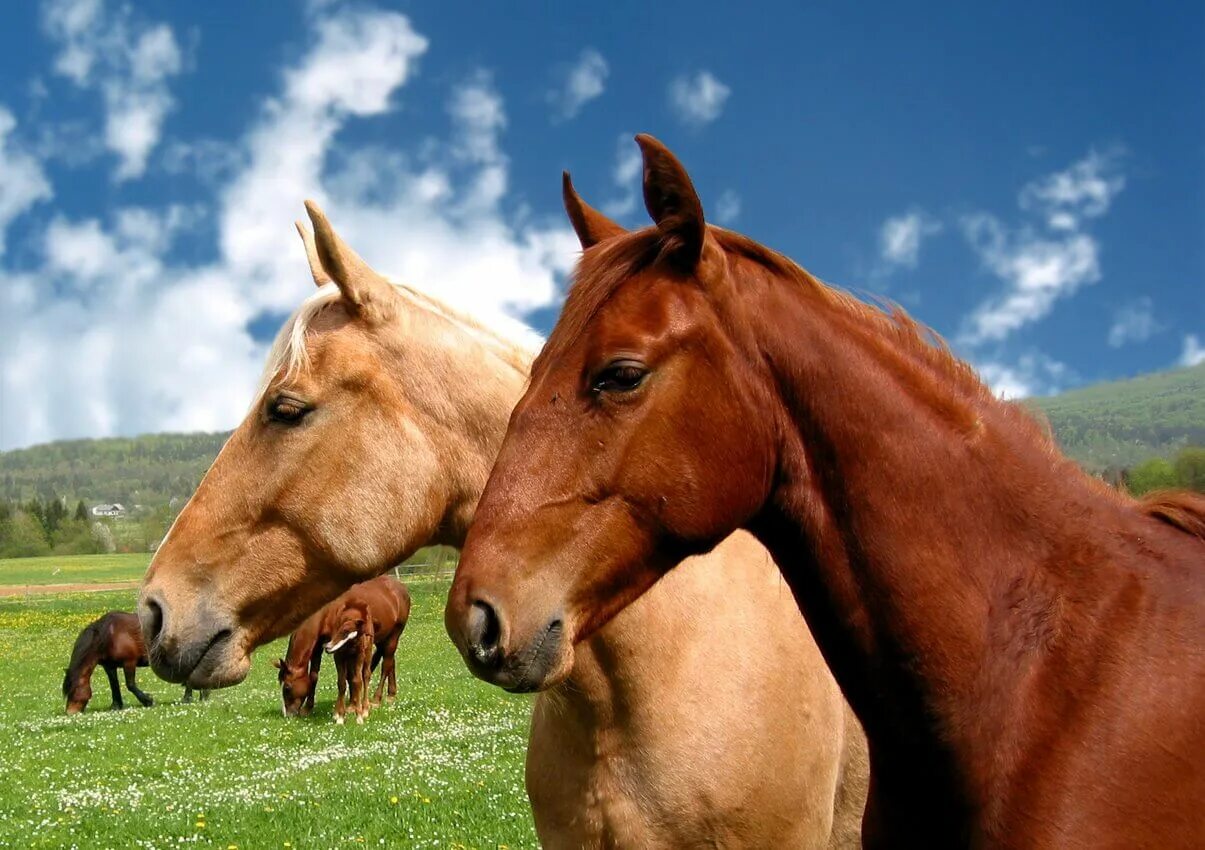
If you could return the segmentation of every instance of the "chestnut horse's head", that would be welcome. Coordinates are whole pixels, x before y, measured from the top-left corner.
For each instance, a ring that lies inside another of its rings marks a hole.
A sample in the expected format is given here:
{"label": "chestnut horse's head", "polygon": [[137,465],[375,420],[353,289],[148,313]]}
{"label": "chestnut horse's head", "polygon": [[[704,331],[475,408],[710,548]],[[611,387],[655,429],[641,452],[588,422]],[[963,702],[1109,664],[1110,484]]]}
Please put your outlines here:
{"label": "chestnut horse's head", "polygon": [[138,609],[153,668],[163,678],[207,689],[237,683],[247,675],[253,649],[292,630],[307,616],[357,582],[374,577],[428,543],[459,544],[489,470],[509,410],[526,379],[526,359],[514,348],[421,294],[380,277],[340,239],[317,206],[307,204],[315,234],[300,226],[317,290],[283,327],[269,356],[263,386],[244,421],[236,429],[156,553],[143,584]]}
{"label": "chestnut horse's head", "polygon": [[82,712],[92,697],[92,692],[90,676],[82,676],[68,668],[65,673],[62,689],[63,695],[66,699],[66,714],[73,715]]}
{"label": "chestnut horse's head", "polygon": [[278,680],[281,687],[282,710],[285,717],[300,716],[308,716],[310,712],[308,697],[315,691],[319,674],[315,671],[311,672],[309,663],[291,664],[287,658],[275,660],[274,665],[278,670]]}
{"label": "chestnut horse's head", "polygon": [[629,234],[582,204],[566,179],[566,208],[585,249],[560,319],[533,367],[529,388],[512,415],[509,429],[467,539],[445,614],[448,631],[476,675],[515,691],[549,687],[563,679],[573,667],[573,644],[592,634],[685,556],[707,550],[746,521],[762,506],[773,476],[775,423],[762,414],[765,383],[754,371],[756,343],[743,321],[730,270],[728,241],[744,239],[705,225],[701,204],[683,166],[655,138],[639,136],[644,162],[644,198],[656,226]]}

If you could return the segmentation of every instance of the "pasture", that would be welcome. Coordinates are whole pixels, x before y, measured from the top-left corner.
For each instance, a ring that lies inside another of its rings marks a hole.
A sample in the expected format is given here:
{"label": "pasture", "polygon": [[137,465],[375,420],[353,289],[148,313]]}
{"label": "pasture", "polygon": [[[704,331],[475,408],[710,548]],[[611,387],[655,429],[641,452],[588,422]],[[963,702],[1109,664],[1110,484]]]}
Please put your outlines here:
{"label": "pasture", "polygon": [[151,554],[135,553],[129,554],[95,555],[70,555],[0,559],[0,586],[72,584],[99,584],[139,580],[145,572],[151,558]]}
{"label": "pasture", "polygon": [[68,718],[58,689],[75,634],[89,621],[109,609],[133,610],[134,590],[0,599],[0,751],[5,753],[5,780],[0,786],[0,847],[254,847],[319,848],[372,846],[517,848],[536,844],[522,776],[530,700],[509,695],[471,679],[443,631],[442,616],[447,580],[410,579],[415,609],[398,651],[398,700],[374,711],[365,726],[334,726],[331,714],[334,692],[333,664],[326,664],[313,717],[283,719],[272,659],[283,653],[283,640],[259,651],[247,682],[215,693],[207,703],[181,704],[182,688],[157,679],[147,668],[139,671],[139,685],[157,699],[155,707],[109,711],[109,689],[102,670],[93,674],[94,697],[85,714]]}

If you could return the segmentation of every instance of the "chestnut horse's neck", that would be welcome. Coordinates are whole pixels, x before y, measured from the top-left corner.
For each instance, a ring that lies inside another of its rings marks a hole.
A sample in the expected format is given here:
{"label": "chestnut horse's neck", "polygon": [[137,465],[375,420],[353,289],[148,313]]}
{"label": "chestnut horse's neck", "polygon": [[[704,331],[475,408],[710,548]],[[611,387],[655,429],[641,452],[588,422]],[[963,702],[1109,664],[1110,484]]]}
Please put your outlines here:
{"label": "chestnut horse's neck", "polygon": [[[741,284],[754,368],[766,381],[767,403],[778,409],[775,482],[767,503],[751,525],[784,572],[835,675],[866,728],[880,781],[908,783],[981,809],[999,772],[1013,770],[1004,754],[1023,711],[1026,689],[1043,676],[1053,655],[1066,648],[1072,617],[1062,607],[1066,597],[1108,596],[1126,579],[1117,568],[1100,569],[1103,528],[1133,529],[1146,519],[1061,457],[1023,409],[996,400],[972,374],[901,315],[893,319],[806,280],[785,280],[754,270]],[[1085,642],[1096,637],[1074,623]]]}

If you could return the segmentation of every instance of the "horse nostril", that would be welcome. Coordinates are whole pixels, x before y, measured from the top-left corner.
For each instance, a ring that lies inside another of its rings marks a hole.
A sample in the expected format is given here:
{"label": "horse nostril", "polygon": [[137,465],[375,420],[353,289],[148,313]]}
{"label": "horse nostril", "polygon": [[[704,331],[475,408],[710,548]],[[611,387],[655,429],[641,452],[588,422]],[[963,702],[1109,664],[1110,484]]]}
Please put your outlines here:
{"label": "horse nostril", "polygon": [[163,610],[159,603],[153,599],[147,599],[146,604],[146,616],[142,618],[144,637],[148,647],[156,643],[162,632],[164,623]]}
{"label": "horse nostril", "polygon": [[470,610],[468,620],[468,632],[469,646],[475,661],[481,666],[497,666],[501,656],[499,645],[501,630],[501,624],[495,609],[486,602],[479,600],[474,602]]}

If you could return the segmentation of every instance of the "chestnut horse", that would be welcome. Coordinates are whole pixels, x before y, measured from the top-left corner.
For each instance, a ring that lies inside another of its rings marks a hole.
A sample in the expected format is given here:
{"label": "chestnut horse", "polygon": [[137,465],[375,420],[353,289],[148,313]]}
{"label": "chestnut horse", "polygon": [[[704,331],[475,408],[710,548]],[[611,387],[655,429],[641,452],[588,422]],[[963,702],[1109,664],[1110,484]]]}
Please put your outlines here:
{"label": "chestnut horse", "polygon": [[[67,701],[66,713],[70,715],[82,712],[92,697],[91,676],[97,665],[104,669],[110,685],[113,709],[123,709],[124,705],[117,677],[117,669],[123,670],[127,688],[144,707],[154,705],[154,699],[136,686],[136,668],[149,665],[138,617],[132,613],[113,611],[107,613],[84,628],[76,639],[69,664],[65,670],[62,692]],[[186,686],[183,702],[192,702],[192,687]],[[209,692],[202,690],[200,694],[202,701],[207,698]]]}
{"label": "chestnut horse", "polygon": [[[387,663],[382,672],[381,687],[388,677],[390,699],[396,695],[395,657],[398,641],[409,617],[410,601],[408,590],[401,583],[386,575],[352,587],[346,593],[309,616],[290,636],[285,656],[273,662],[278,671],[278,680],[281,686],[283,716],[308,716],[312,713],[324,650],[333,633],[335,625],[332,621],[345,597],[365,585],[380,586],[373,594],[394,602],[381,607],[396,611],[397,624],[389,629],[377,629],[377,637],[369,666],[369,673],[375,671],[382,660]],[[380,686],[375,701],[379,704],[381,700]]]}
{"label": "chestnut horse", "polygon": [[682,165],[657,140],[642,135],[645,203],[656,226],[610,239],[583,257],[562,314],[532,372],[469,533],[447,609],[447,622],[468,663],[505,686],[555,684],[573,669],[574,644],[588,639],[688,554],[706,551],[738,527],[750,529],[773,554],[870,741],[872,777],[863,835],[867,846],[1203,847],[1205,831],[1205,497],[1177,492],[1137,501],[1085,475],[1020,406],[1001,402],[929,332],[897,310],[887,314],[827,287],[785,258],[745,237],[706,225],[697,195]]}
{"label": "chestnut horse", "polygon": [[323,632],[330,636],[323,650],[334,655],[338,677],[338,694],[334,712],[335,723],[343,725],[345,709],[344,699],[345,689],[349,690],[350,702],[358,724],[362,724],[368,715],[370,704],[368,697],[371,674],[378,661],[382,661],[377,692],[371,704],[380,705],[387,682],[389,700],[393,699],[397,692],[395,657],[399,640],[408,620],[411,604],[410,596],[406,586],[391,576],[385,575],[354,586],[325,608]]}
{"label": "chestnut horse", "polygon": [[[269,358],[264,389],[160,547],[146,576],[140,609],[154,642],[151,661],[161,676],[209,685],[230,684],[245,676],[251,651],[282,632],[356,580],[379,573],[425,544],[461,545],[515,404],[527,382],[531,355],[422,294],[379,278],[337,238],[320,212],[311,206],[318,245],[309,244],[312,274],[321,288],[286,324]],[[534,700],[525,780],[541,842],[547,847],[856,846],[867,773],[863,739],[773,563],[751,536],[740,534],[661,585],[583,645],[569,679]],[[582,241],[614,225],[596,216],[583,219]]]}

